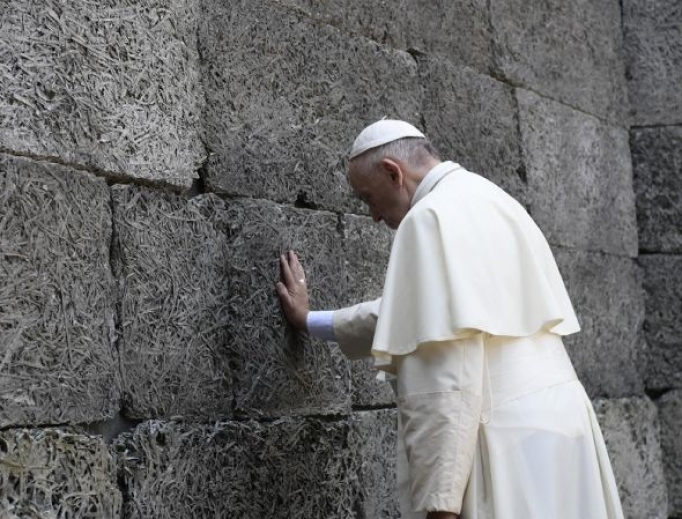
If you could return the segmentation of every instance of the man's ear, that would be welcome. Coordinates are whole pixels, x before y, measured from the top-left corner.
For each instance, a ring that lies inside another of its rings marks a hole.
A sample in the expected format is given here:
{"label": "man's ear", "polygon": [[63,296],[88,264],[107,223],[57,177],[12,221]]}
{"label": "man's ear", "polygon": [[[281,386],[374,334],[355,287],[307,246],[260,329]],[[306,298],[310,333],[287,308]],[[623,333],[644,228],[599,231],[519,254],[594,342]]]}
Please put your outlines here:
{"label": "man's ear", "polygon": [[382,168],[386,173],[391,183],[394,187],[398,188],[402,187],[404,180],[404,174],[401,167],[399,163],[392,159],[388,158],[383,158],[380,163]]}

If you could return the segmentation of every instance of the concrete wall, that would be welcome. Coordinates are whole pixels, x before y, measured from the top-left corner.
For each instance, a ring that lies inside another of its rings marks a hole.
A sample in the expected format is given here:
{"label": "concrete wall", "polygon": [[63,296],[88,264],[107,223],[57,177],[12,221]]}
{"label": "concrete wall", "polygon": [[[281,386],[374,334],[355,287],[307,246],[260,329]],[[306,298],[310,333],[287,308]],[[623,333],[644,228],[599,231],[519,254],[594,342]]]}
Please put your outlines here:
{"label": "concrete wall", "polygon": [[370,363],[348,361],[335,346],[294,334],[283,322],[274,290],[278,254],[292,247],[302,254],[315,308],[333,308],[380,294],[391,234],[373,223],[347,188],[345,156],[355,134],[381,116],[410,120],[429,134],[444,156],[496,181],[524,204],[549,238],[584,330],[566,341],[570,354],[598,412],[628,518],[682,518],[682,447],[677,432],[682,424],[682,179],[681,10],[676,0],[654,2],[481,0],[368,2],[357,0],[268,0],[261,2],[204,0],[10,1],[0,6],[0,517],[174,518],[243,517],[395,518],[395,409],[390,388],[376,381]]}
{"label": "concrete wall", "polygon": [[676,0],[660,0],[645,3],[628,0],[623,3],[623,24],[626,71],[631,99],[631,119],[630,138],[639,235],[639,261],[645,293],[645,316],[643,335],[645,347],[644,377],[645,388],[657,404],[660,420],[662,454],[669,498],[668,515],[682,518],[682,445],[679,432],[682,425],[682,129],[682,92],[679,87],[682,76],[682,5]]}

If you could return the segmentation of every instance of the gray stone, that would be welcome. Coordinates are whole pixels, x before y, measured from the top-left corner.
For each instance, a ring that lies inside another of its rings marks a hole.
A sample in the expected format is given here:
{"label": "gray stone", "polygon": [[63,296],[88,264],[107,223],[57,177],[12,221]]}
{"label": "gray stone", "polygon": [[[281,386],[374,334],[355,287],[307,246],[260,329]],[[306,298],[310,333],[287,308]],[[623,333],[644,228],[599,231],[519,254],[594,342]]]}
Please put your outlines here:
{"label": "gray stone", "polygon": [[395,440],[395,415],[388,411],[378,413],[364,413],[335,421],[288,418],[269,423],[247,422],[219,422],[212,426],[155,422],[148,422],[139,426],[132,435],[121,437],[116,444],[128,494],[125,517],[150,519],[236,517],[263,517],[300,519],[313,517],[374,519],[393,517],[394,459],[391,454]]}
{"label": "gray stone", "polygon": [[647,388],[658,390],[682,386],[682,256],[664,255],[642,255],[639,260],[643,273],[643,285],[646,293],[644,333],[649,349],[646,382]]}
{"label": "gray stone", "polygon": [[[390,253],[392,234],[386,225],[372,222],[368,217],[344,216],[344,241],[348,286],[347,295],[348,299],[347,304],[352,304],[373,299],[381,295],[385,273]],[[351,362],[352,401],[355,406],[366,407],[393,405],[394,395],[389,383],[377,380],[377,370],[373,368],[373,360],[370,358]]]}
{"label": "gray stone", "polygon": [[362,38],[346,38],[337,30],[283,7],[263,2],[204,0],[199,44],[203,60],[202,75],[207,96],[206,143],[211,153],[206,170],[206,182],[210,190],[290,203],[302,206],[356,212],[361,210],[359,203],[353,199],[346,180],[345,159],[355,136],[364,126],[385,116],[418,122],[421,95],[415,62],[409,54],[385,48]]}
{"label": "gray stone", "polygon": [[661,0],[642,2],[634,0],[626,0],[622,2],[623,8],[623,26],[624,52],[634,125],[675,124],[682,124],[682,97],[679,86],[682,82],[682,9],[678,0]]}
{"label": "gray stone", "polygon": [[531,202],[531,213],[552,244],[631,256],[637,256],[637,238],[636,215],[627,131],[601,122],[597,119],[525,90],[518,90],[521,129]]}
{"label": "gray stone", "polygon": [[337,346],[297,334],[285,324],[274,285],[279,276],[279,255],[288,250],[296,250],[305,269],[312,309],[338,308],[346,290],[343,239],[337,216],[330,213],[291,208],[269,202],[243,199],[233,201],[224,215],[224,231],[229,238],[229,251],[225,258],[231,283],[229,305],[230,321],[227,329],[235,379],[235,403],[239,411],[252,416],[277,416],[286,414],[343,413],[350,409],[350,374],[348,362]]}
{"label": "gray stone", "polygon": [[397,411],[391,408],[390,410],[358,412],[352,415],[351,420],[352,425],[349,444],[349,449],[353,450],[360,466],[358,471],[360,494],[358,519],[392,519],[400,516],[398,503],[396,473]]}
{"label": "gray stone", "polygon": [[656,405],[646,398],[625,398],[612,400],[602,400],[595,402],[595,407],[618,486],[625,517],[635,518],[666,519],[667,497],[659,439],[659,426]]}
{"label": "gray stone", "polygon": [[501,0],[490,3],[494,62],[499,75],[514,83],[623,126],[627,124],[627,91],[621,54],[622,41],[620,8],[618,0],[603,0],[571,2],[560,0],[549,0],[544,2],[520,0]]}
{"label": "gray stone", "polygon": [[403,50],[413,49],[423,53],[440,55],[455,63],[468,65],[487,73],[491,62],[489,10],[486,2],[481,0],[407,0],[368,2],[361,0],[337,0],[322,2],[315,0],[279,0],[282,4],[296,7],[315,19],[333,25],[343,31],[361,35],[386,45]]}
{"label": "gray stone", "polygon": [[640,276],[634,260],[615,256],[554,247],[555,256],[582,328],[580,333],[566,337],[564,342],[578,374],[591,397],[617,397],[643,393],[642,364],[644,358],[643,347],[639,334],[644,316],[643,299]]}
{"label": "gray stone", "polygon": [[56,429],[15,429],[0,432],[0,515],[5,519],[23,519],[27,518],[44,519],[75,517],[91,519],[109,519],[121,516],[122,495],[117,485],[116,466],[105,445],[100,439]]}
{"label": "gray stone", "polygon": [[682,228],[679,224],[682,220],[682,126],[635,129],[631,131],[630,144],[632,156],[639,234],[639,247],[641,251],[682,253]]}
{"label": "gray stone", "polygon": [[659,410],[661,445],[669,499],[668,516],[673,517],[682,517],[682,435],[680,435],[680,428],[682,424],[682,390],[678,390],[667,392],[657,402]]}
{"label": "gray stone", "polygon": [[90,175],[59,165],[0,155],[0,426],[36,423],[76,423],[110,417],[117,411],[120,394],[118,361],[112,341],[114,332],[113,283],[109,260],[111,233],[110,193],[105,182]]}
{"label": "gray stone", "polygon": [[439,151],[444,160],[453,160],[471,171],[478,173],[498,184],[521,202],[525,203],[525,171],[520,152],[517,109],[512,88],[498,81],[467,68],[454,66],[443,60],[425,59],[420,61],[420,74],[425,87],[423,114],[427,134]]}
{"label": "gray stone", "polygon": [[222,214],[225,210],[223,202],[213,195],[187,200],[181,197],[130,186],[115,186],[113,190],[116,249],[115,261],[121,294],[120,311],[121,336],[119,346],[126,395],[125,410],[127,416],[136,418],[177,416],[213,419],[230,416],[232,405],[230,363],[230,351],[226,344],[230,294],[225,258],[228,253],[227,238],[221,231]]}
{"label": "gray stone", "polygon": [[0,147],[33,155],[54,157],[63,162],[82,165],[113,177],[130,177],[184,188],[189,187],[204,156],[199,131],[204,96],[200,90],[196,36],[198,11],[195,3],[182,0],[152,0],[143,4],[129,0],[108,0],[100,2],[65,2],[35,3],[11,0],[0,5]]}

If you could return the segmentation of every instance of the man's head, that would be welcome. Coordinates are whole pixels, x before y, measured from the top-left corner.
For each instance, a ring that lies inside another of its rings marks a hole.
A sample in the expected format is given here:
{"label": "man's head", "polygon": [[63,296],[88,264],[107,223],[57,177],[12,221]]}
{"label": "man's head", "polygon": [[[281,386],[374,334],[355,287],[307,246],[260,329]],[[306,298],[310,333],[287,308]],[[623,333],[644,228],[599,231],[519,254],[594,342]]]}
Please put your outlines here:
{"label": "man's head", "polygon": [[427,172],[440,162],[440,156],[421,132],[411,125],[402,121],[381,120],[365,128],[356,139],[351,150],[348,175],[350,184],[357,197],[367,204],[374,220],[378,222],[382,221],[392,229],[397,228],[409,209],[411,200],[418,185]]}

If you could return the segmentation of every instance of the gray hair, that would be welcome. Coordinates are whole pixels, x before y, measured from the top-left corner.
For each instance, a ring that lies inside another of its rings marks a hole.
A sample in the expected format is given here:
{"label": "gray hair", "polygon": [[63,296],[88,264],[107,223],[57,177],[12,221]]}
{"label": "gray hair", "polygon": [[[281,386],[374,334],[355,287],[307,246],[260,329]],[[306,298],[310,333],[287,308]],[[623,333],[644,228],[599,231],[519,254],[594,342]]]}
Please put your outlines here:
{"label": "gray hair", "polygon": [[392,158],[405,162],[414,167],[419,167],[424,164],[429,157],[440,160],[440,156],[432,144],[426,138],[412,137],[406,137],[369,150],[351,160],[357,165],[358,170],[364,174],[373,171],[384,158]]}

